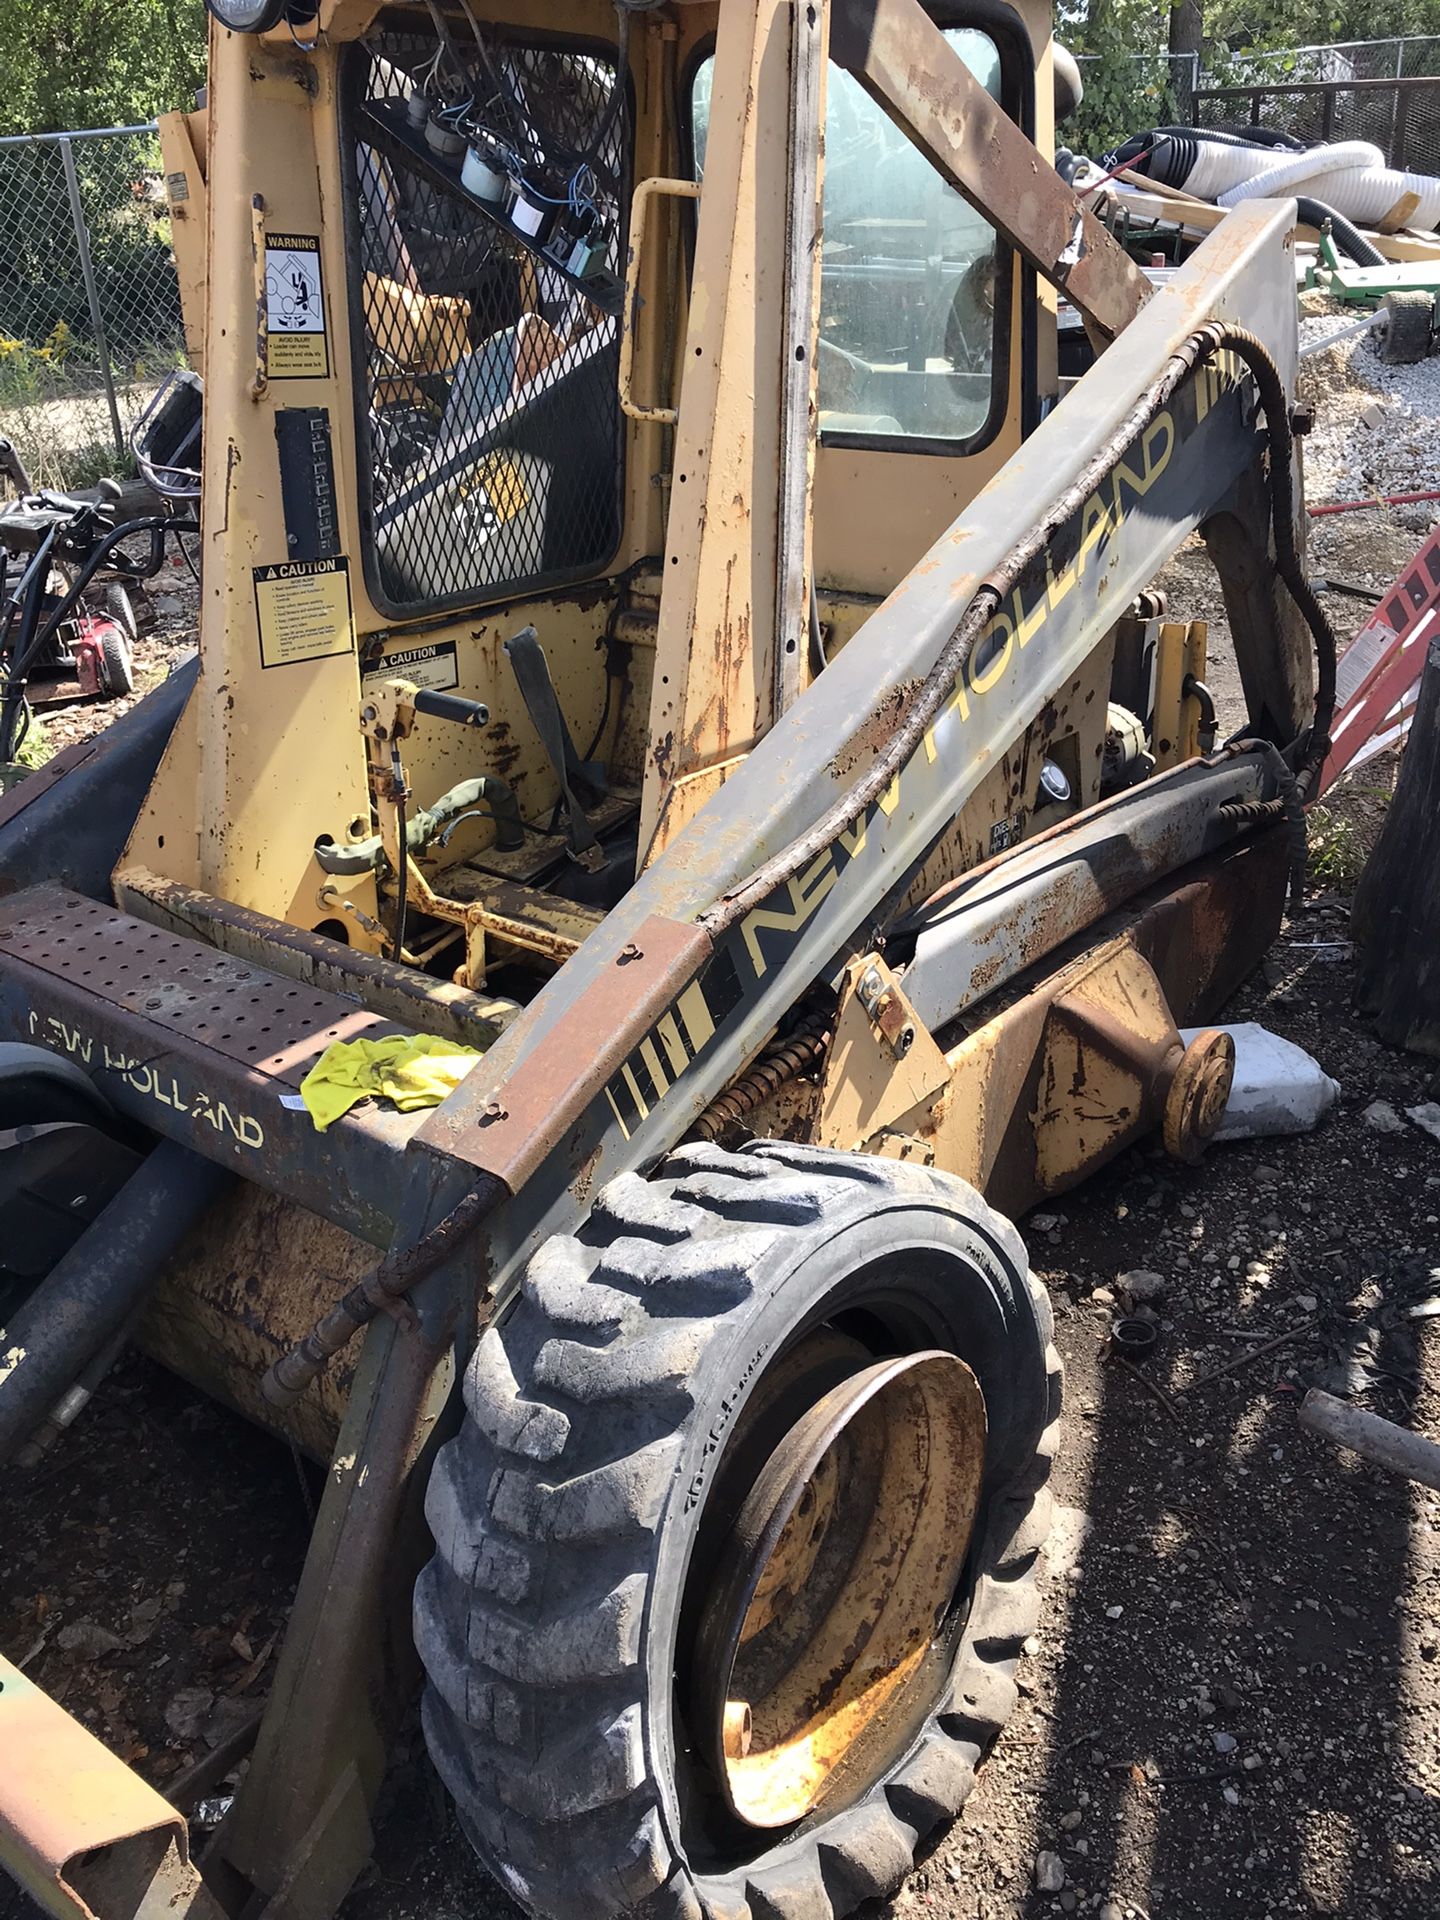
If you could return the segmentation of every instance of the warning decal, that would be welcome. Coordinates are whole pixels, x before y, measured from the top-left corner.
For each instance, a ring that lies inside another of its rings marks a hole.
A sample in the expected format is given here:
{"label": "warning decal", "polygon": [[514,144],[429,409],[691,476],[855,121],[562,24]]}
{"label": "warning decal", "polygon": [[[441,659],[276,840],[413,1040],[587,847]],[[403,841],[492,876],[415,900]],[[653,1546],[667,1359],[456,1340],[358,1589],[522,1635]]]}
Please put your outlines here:
{"label": "warning decal", "polygon": [[432,691],[444,691],[458,687],[459,680],[456,642],[451,641],[416,645],[391,651],[364,669],[363,679],[398,679]]}
{"label": "warning decal", "polygon": [[266,237],[267,372],[271,379],[325,377],[329,370],[319,237],[270,233]]}
{"label": "warning decal", "polygon": [[353,652],[354,638],[346,558],[288,562],[252,569],[262,665],[266,669]]}

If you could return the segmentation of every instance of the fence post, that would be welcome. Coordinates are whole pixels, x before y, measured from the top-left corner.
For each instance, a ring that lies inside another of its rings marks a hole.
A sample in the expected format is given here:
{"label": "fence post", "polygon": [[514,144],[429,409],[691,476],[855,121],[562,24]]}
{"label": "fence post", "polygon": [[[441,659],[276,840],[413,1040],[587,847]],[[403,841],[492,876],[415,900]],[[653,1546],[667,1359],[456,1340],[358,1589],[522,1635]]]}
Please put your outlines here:
{"label": "fence post", "polygon": [[66,133],[59,140],[73,227],[75,232],[94,339],[97,347],[111,419],[117,457],[124,459],[126,447],[95,280],[87,230],[70,137]]}
{"label": "fence post", "polygon": [[1397,85],[1395,92],[1395,106],[1392,128],[1390,166],[1401,171],[1407,170],[1407,157],[1411,92],[1409,88]]}

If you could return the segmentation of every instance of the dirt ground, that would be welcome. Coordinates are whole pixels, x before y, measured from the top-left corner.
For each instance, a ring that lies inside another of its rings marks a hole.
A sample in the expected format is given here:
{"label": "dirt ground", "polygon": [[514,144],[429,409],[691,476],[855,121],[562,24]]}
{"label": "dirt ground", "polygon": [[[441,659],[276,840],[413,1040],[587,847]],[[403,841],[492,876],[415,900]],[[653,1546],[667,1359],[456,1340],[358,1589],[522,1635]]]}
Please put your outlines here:
{"label": "dirt ground", "polygon": [[[1440,1320],[1406,1316],[1440,1289],[1440,1144],[1403,1116],[1426,1096],[1432,1069],[1377,1045],[1352,1015],[1345,902],[1319,894],[1288,922],[1271,956],[1231,1009],[1307,1046],[1343,1087],[1338,1107],[1314,1134],[1217,1148],[1192,1170],[1143,1147],[1022,1226],[1054,1304],[1068,1392],[1055,1490],[1062,1505],[1041,1629],[1023,1672],[1022,1700],[965,1816],[893,1902],[895,1914],[1029,1919],[1058,1912],[1187,1917],[1329,1914],[1431,1920],[1440,1907],[1440,1498],[1349,1460],[1301,1432],[1295,1415],[1304,1386],[1318,1382],[1422,1431],[1440,1433]],[[114,1371],[81,1423],[34,1474],[11,1474],[0,1489],[0,1646],[154,1781],[167,1788],[262,1701],[304,1549],[313,1485],[287,1452],[135,1354]],[[410,1727],[385,1799],[374,1868],[346,1905],[348,1920],[448,1920],[513,1911],[470,1859]],[[1159,1347],[1143,1381],[1106,1357],[1120,1276],[1139,1268],[1162,1277]],[[1044,1895],[1033,1884],[1039,1854],[1057,1854],[1065,1887]],[[1379,1100],[1400,1118],[1381,1131],[1365,1110]]]}
{"label": "dirt ground", "polygon": [[[1076,1911],[1109,1920],[1268,1920],[1285,1914],[1432,1920],[1440,1910],[1440,1499],[1309,1439],[1296,1424],[1302,1391],[1315,1382],[1418,1430],[1440,1435],[1440,1320],[1410,1314],[1440,1293],[1440,1146],[1404,1110],[1436,1095],[1434,1066],[1378,1045],[1354,1015],[1346,898],[1322,876],[1228,1015],[1258,1021],[1309,1049],[1342,1087],[1338,1105],[1313,1134],[1216,1148],[1193,1169],[1146,1145],[1020,1224],[1054,1302],[1067,1388],[1045,1616],[1022,1674],[1022,1699],[965,1815],[890,1905],[897,1917],[926,1909],[942,1920],[1028,1920]],[[0,1647],[161,1788],[186,1796],[193,1766],[253,1716],[264,1699],[314,1509],[316,1474],[274,1443],[132,1352],[113,1371],[77,1427],[36,1469],[0,1480]],[[411,1724],[402,1739],[378,1817],[376,1863],[345,1904],[346,1920],[498,1920],[517,1911],[471,1860]],[[1419,544],[1417,528],[1377,510],[1315,524],[1315,569],[1382,588]],[[1176,613],[1213,617],[1211,674],[1225,720],[1238,711],[1238,679],[1204,554],[1192,543],[1165,576]],[[1109,1327],[1135,1269],[1159,1276],[1159,1343],[1142,1376],[1109,1358]],[[1364,843],[1382,815],[1386,770],[1373,767],[1334,811]],[[162,673],[189,640],[183,603],[141,647],[147,674]],[[49,716],[56,745],[114,713],[76,706]],[[1331,613],[1348,634],[1365,609],[1332,596]],[[0,1917],[26,1909],[0,1891]]]}

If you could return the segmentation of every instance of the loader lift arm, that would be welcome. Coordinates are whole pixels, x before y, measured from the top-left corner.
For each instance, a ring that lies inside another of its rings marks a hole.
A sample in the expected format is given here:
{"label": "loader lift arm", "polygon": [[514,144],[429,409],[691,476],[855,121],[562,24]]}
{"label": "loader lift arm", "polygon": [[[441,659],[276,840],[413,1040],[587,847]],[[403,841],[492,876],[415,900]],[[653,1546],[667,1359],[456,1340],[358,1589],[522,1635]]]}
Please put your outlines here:
{"label": "loader lift arm", "polygon": [[[1105,355],[728,782],[452,1098],[419,1129],[416,1145],[485,1171],[525,1197],[523,1229],[492,1228],[493,1282],[502,1292],[514,1264],[575,1205],[564,1193],[582,1167],[585,1187],[662,1154],[762,1043],[813,980],[836,978],[844,956],[860,948],[1007,741],[1018,738],[1185,535],[1219,509],[1263,453],[1254,387],[1240,358],[1220,344],[1226,325],[1240,325],[1270,345],[1283,382],[1292,376],[1295,342],[1289,203],[1248,207],[1130,322],[1125,356]],[[865,805],[840,818],[843,798],[879,759],[876,716],[887,715],[887,739],[922,685],[931,688],[934,712]],[[699,982],[681,1068],[669,1068],[660,1025]],[[949,653],[963,615],[984,602],[988,616],[961,653]],[[638,1012],[621,1030],[613,1023],[615,981],[623,976]],[[1297,732],[1312,704],[1309,687],[1295,689]]]}

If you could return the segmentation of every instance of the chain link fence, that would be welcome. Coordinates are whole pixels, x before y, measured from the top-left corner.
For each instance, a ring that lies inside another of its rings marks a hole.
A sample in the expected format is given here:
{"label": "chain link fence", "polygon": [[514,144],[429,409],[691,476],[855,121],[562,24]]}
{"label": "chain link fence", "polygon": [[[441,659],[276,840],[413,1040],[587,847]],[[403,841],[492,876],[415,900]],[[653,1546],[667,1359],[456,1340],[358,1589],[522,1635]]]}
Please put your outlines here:
{"label": "chain link fence", "polygon": [[0,436],[12,441],[34,484],[73,489],[129,467],[129,427],[169,371],[184,361],[184,337],[159,141],[153,125],[0,139]]}
{"label": "chain link fence", "polygon": [[1254,125],[1289,133],[1309,143],[1365,141],[1380,148],[1388,164],[1401,170],[1440,176],[1440,35],[1402,37],[1229,55],[1210,62],[1195,96],[1193,121],[1197,126]]}
{"label": "chain link fence", "polygon": [[1230,54],[1222,60],[1212,59],[1199,85],[1212,87],[1271,82],[1344,81],[1399,79],[1440,74],[1440,36],[1413,36]]}

